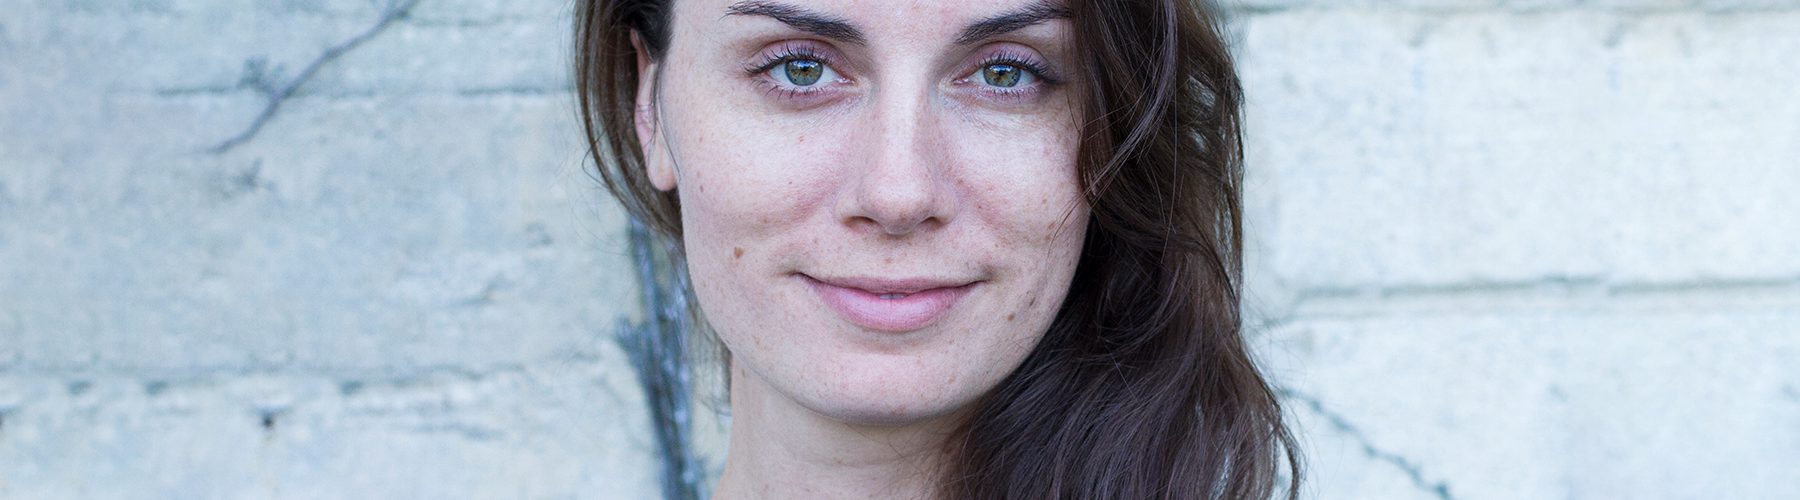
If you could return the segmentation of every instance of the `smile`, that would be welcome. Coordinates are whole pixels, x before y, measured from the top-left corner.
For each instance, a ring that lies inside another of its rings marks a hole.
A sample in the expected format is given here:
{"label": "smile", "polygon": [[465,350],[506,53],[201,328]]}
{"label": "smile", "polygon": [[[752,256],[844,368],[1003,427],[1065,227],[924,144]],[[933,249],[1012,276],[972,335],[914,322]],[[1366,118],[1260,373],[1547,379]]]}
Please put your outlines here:
{"label": "smile", "polygon": [[936,280],[930,279],[819,278],[801,274],[801,278],[819,295],[822,301],[846,321],[869,330],[897,333],[915,331],[929,326],[948,314],[954,307],[979,281]]}

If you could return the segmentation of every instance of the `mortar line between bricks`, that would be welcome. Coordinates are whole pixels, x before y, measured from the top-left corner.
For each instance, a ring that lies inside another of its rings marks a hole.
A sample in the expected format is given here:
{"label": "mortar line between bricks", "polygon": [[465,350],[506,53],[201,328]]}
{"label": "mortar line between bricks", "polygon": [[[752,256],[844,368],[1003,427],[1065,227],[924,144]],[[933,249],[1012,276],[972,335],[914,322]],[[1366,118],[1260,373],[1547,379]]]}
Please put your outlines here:
{"label": "mortar line between bricks", "polygon": [[[581,369],[607,365],[618,361],[590,355],[578,355],[516,363],[500,363],[477,367],[466,367],[451,365],[431,365],[412,367],[402,370],[382,369],[346,371],[329,367],[303,367],[280,369],[245,369],[241,367],[185,367],[173,370],[151,368],[111,367],[98,368],[24,364],[10,366],[13,374],[28,373],[33,377],[57,379],[102,379],[155,380],[167,383],[207,383],[252,378],[265,378],[300,380],[356,381],[365,385],[378,384],[400,385],[455,380],[478,382],[490,377],[532,374],[548,370]],[[6,379],[8,372],[0,372],[0,379]]]}
{"label": "mortar line between bricks", "polygon": [[[604,381],[583,385],[620,405],[624,404],[603,369],[613,362],[594,357],[580,356],[522,364],[500,365],[486,371],[449,367],[437,367],[429,373],[382,377],[346,377],[326,371],[304,373],[240,370],[236,373],[212,372],[205,376],[185,377],[159,377],[152,374],[111,374],[104,376],[85,372],[74,374],[39,370],[26,377],[9,377],[0,372],[0,382],[28,381],[66,387],[76,384],[89,388],[98,380],[140,386],[152,400],[160,393],[172,390],[202,388],[219,395],[232,396],[231,385],[255,382],[248,377],[265,375],[289,387],[304,389],[319,381],[337,387],[334,393],[294,392],[295,398],[277,398],[272,401],[258,401],[255,391],[239,392],[227,403],[238,402],[249,417],[262,419],[267,429],[271,419],[281,419],[294,410],[314,405],[319,400],[338,400],[347,405],[358,399],[359,394],[379,387],[384,398],[449,394],[458,388],[487,383],[499,378],[518,377],[530,384],[555,386],[554,380],[570,371],[584,380],[598,373]],[[414,431],[449,434],[476,441],[492,440],[502,432],[489,426],[457,420],[456,416],[479,413],[482,402],[465,405],[473,411],[454,410],[425,415],[410,411],[387,411],[346,406],[337,411],[338,415],[394,419]],[[22,409],[31,407],[38,401],[0,399],[0,419]],[[560,391],[550,390],[547,397],[560,407],[575,407],[579,401]],[[577,427],[581,437],[593,443],[604,443],[591,427]],[[98,402],[101,406],[126,400],[106,399]],[[415,420],[418,416],[443,418]]]}
{"label": "mortar line between bricks", "polygon": [[1719,292],[1800,293],[1800,276],[1753,279],[1725,279],[1654,283],[1621,283],[1608,286],[1608,292],[1613,295],[1625,296],[1632,295],[1656,295]]}
{"label": "mortar line between bricks", "polygon": [[1739,295],[1754,294],[1759,302],[1800,300],[1800,278],[1721,279],[1660,282],[1608,282],[1595,278],[1573,277],[1558,277],[1532,281],[1457,283],[1434,285],[1408,285],[1357,287],[1310,287],[1294,291],[1294,303],[1339,300],[1422,300],[1468,298],[1545,298],[1578,297],[1626,301],[1646,298],[1675,297],[1725,299],[1737,299]]}
{"label": "mortar line between bricks", "polygon": [[519,17],[501,17],[477,19],[414,18],[408,20],[408,25],[429,28],[453,28],[457,29],[517,25],[531,25],[548,22],[561,23],[561,18]]}
{"label": "mortar line between bricks", "polygon": [[1299,319],[1348,319],[1406,315],[1442,317],[1503,314],[1518,315],[1572,313],[1601,313],[1707,314],[1728,311],[1739,313],[1778,313],[1800,310],[1800,285],[1774,280],[1764,281],[1615,285],[1551,286],[1514,285],[1486,287],[1456,287],[1434,293],[1385,293],[1379,288],[1327,288],[1304,290],[1285,302],[1250,300],[1247,304],[1252,330],[1269,330]]}
{"label": "mortar line between bricks", "polygon": [[1442,7],[1422,6],[1406,7],[1368,5],[1337,5],[1333,6],[1304,5],[1300,6],[1226,6],[1220,10],[1226,19],[1289,14],[1367,13],[1372,14],[1394,14],[1432,16],[1451,16],[1493,14],[1537,15],[1578,14],[1586,13],[1642,16],[1657,15],[1673,15],[1697,13],[1709,15],[1772,14],[1800,12],[1800,5],[1768,6],[1715,6],[1695,5],[1622,7],[1603,7],[1572,5],[1508,7],[1504,6]]}
{"label": "mortar line between bricks", "polygon": [[[573,88],[558,86],[554,87],[486,87],[451,89],[427,89],[399,91],[361,90],[310,90],[289,95],[284,102],[311,101],[349,101],[403,97],[456,97],[479,98],[511,97],[524,98],[549,97],[563,97],[573,95]],[[159,98],[212,97],[234,95],[243,91],[240,87],[207,86],[203,87],[185,87],[154,89],[150,91]]]}
{"label": "mortar line between bricks", "polygon": [[491,87],[487,88],[479,88],[459,89],[454,91],[455,95],[466,97],[498,97],[521,96],[530,97],[552,95],[556,96],[573,95],[573,89],[569,87]]}

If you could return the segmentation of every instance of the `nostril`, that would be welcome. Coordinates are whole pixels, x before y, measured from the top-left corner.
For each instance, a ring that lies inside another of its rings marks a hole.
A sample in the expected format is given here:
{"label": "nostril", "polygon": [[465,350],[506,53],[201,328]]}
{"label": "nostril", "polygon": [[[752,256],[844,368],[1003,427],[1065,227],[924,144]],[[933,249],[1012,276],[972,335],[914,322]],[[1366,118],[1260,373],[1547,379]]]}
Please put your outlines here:
{"label": "nostril", "polygon": [[840,199],[840,215],[845,222],[860,225],[855,219],[865,219],[880,227],[880,231],[890,236],[899,236],[948,224],[954,211],[956,192],[952,183],[945,178],[939,151],[925,151],[899,146],[915,144],[912,140],[891,139],[897,144],[872,154],[871,161],[861,164],[851,189]]}
{"label": "nostril", "polygon": [[881,217],[874,219],[874,224],[878,226],[882,232],[890,236],[901,236],[917,232],[931,226],[935,218],[917,216],[909,214],[886,217]]}
{"label": "nostril", "polygon": [[865,179],[865,184],[855,198],[852,214],[871,221],[887,234],[897,236],[935,227],[947,223],[955,205],[947,198],[950,194],[934,179],[928,177],[921,179],[897,179],[890,175],[889,179]]}

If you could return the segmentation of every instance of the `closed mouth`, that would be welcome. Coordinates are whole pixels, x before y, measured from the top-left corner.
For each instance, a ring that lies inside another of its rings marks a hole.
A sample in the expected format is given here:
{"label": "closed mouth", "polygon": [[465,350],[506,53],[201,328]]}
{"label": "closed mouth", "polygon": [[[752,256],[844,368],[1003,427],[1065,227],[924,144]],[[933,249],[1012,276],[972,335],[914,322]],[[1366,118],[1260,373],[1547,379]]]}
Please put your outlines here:
{"label": "closed mouth", "polygon": [[842,319],[867,329],[895,333],[913,331],[929,326],[948,314],[960,300],[981,281],[975,280],[933,279],[842,278],[836,277],[822,279],[804,274],[799,274],[825,303],[837,312]]}

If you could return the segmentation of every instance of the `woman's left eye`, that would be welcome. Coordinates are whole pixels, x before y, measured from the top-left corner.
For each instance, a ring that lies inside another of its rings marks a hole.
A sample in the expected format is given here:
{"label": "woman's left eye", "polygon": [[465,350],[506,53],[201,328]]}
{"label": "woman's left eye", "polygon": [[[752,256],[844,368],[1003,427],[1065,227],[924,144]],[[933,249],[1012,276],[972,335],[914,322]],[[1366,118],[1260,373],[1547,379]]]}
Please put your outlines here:
{"label": "woman's left eye", "polygon": [[800,58],[794,58],[774,65],[767,70],[767,75],[777,82],[785,86],[802,88],[811,87],[823,82],[835,82],[840,78],[836,71],[823,61],[818,59]]}
{"label": "woman's left eye", "polygon": [[1029,85],[1036,81],[1036,75],[1026,68],[1011,63],[994,63],[984,66],[979,72],[979,76],[983,83],[994,87],[1005,88],[1013,88],[1023,85]]}

